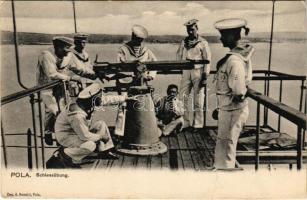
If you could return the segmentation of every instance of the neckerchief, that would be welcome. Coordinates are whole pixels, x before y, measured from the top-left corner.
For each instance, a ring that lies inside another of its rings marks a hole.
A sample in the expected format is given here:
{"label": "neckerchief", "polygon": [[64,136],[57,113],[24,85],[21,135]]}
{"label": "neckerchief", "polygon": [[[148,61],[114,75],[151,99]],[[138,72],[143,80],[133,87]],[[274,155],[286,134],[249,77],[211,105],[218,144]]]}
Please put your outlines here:
{"label": "neckerchief", "polygon": [[195,38],[191,39],[188,37],[187,36],[184,40],[184,45],[186,49],[190,49],[195,47],[200,41],[201,43],[200,37],[198,36]]}
{"label": "neckerchief", "polygon": [[137,58],[138,58],[144,55],[145,53],[144,48],[145,47],[141,44],[138,56],[134,50],[133,46],[131,42],[127,42],[125,45],[129,51],[130,54]]}
{"label": "neckerchief", "polygon": [[89,58],[90,57],[85,58],[85,57],[86,56],[82,57],[83,54],[78,52],[74,49],[73,48],[72,53],[74,53],[74,54],[77,58],[83,62],[88,62]]}

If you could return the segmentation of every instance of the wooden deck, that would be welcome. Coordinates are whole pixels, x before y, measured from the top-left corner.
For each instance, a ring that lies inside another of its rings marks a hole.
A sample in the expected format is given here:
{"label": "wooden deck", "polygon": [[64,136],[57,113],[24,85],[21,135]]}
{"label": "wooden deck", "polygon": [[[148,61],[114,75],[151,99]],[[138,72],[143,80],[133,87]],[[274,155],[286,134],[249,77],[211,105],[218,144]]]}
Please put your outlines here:
{"label": "wooden deck", "polygon": [[205,170],[213,166],[213,159],[215,143],[216,133],[216,129],[207,129],[197,133],[183,132],[173,136],[162,137],[160,140],[168,146],[168,150],[165,154],[154,156],[136,156],[120,155],[119,160],[111,160],[101,159],[95,160],[94,164],[86,165],[82,165],[82,168],[101,169],[103,168],[108,169],[133,168],[150,169],[171,169],[175,170],[177,169],[184,170],[188,169],[197,170]]}
{"label": "wooden deck", "polygon": [[[168,151],[162,155],[152,156],[142,156],[120,155],[118,160],[96,159],[92,160],[94,163],[82,165],[82,168],[94,169],[106,169],[111,170],[124,168],[145,169],[160,169],[183,170],[212,170],[214,159],[214,153],[217,131],[217,127],[208,127],[197,133],[183,132],[173,136],[162,137],[161,141],[168,146]],[[260,151],[261,164],[296,164],[296,150],[269,151],[265,150],[266,151]],[[236,167],[241,170],[240,164],[254,165],[255,161],[255,151],[246,149],[238,142]],[[271,128],[261,128],[260,133],[276,131]],[[307,152],[306,149],[303,153],[303,161],[307,163]],[[251,130],[255,130],[254,126],[244,127],[244,132]]]}

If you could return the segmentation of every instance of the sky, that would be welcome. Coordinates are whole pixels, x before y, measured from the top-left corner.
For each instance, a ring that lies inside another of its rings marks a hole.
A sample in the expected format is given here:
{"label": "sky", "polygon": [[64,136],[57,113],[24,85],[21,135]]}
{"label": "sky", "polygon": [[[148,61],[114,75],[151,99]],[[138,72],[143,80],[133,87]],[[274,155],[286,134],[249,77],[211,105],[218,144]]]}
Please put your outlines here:
{"label": "sky", "polygon": [[[218,34],[213,25],[218,20],[225,18],[243,18],[247,20],[252,32],[269,32],[271,27],[272,1],[262,1],[258,2],[254,1],[181,1],[122,1],[75,1],[77,21],[77,28],[79,32],[110,34],[130,34],[132,25],[137,24],[143,25],[147,28],[150,35],[185,35],[186,31],[183,25],[187,20],[195,18],[199,20],[199,32],[205,34]],[[24,32],[55,33],[73,33],[74,29],[72,1],[15,1],[15,7],[17,26],[17,31]],[[275,19],[274,30],[281,32],[292,32],[290,31],[302,32],[306,32],[306,6],[304,1],[277,1],[275,4]],[[11,2],[2,2],[0,6],[0,30],[13,30],[12,19]]]}

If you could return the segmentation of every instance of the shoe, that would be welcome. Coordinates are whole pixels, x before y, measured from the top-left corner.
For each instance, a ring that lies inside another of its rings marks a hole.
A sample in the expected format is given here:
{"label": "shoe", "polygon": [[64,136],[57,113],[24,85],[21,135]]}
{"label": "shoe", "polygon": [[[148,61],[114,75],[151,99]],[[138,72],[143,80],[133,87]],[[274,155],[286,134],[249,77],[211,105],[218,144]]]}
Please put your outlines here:
{"label": "shoe", "polygon": [[190,126],[188,127],[183,128],[181,132],[192,132],[193,131],[193,127]]}
{"label": "shoe", "polygon": [[172,134],[176,135],[180,133],[180,131],[181,133],[183,129],[182,128],[183,124],[179,123],[181,124],[178,124],[172,133]]}
{"label": "shoe", "polygon": [[62,146],[59,150],[59,155],[58,153],[60,161],[63,163],[65,169],[66,168],[81,168],[80,164],[77,164],[73,163],[72,158],[71,158],[67,155],[65,154],[64,149]]}
{"label": "shoe", "polygon": [[45,131],[45,135],[44,139],[46,144],[49,145],[53,145],[53,140],[52,136],[53,132],[49,131]]}
{"label": "shoe", "polygon": [[193,128],[192,133],[199,133],[204,129],[201,128]]}
{"label": "shoe", "polygon": [[114,153],[110,151],[106,152],[100,152],[98,155],[99,159],[110,159],[115,160],[119,159],[119,156]]}
{"label": "shoe", "polygon": [[53,155],[47,160],[46,164],[46,168],[49,169],[61,169],[65,168],[65,167],[61,161],[60,162],[59,156],[54,154],[55,155]]}
{"label": "shoe", "polygon": [[217,169],[213,166],[205,166],[205,170],[212,171],[217,171]]}

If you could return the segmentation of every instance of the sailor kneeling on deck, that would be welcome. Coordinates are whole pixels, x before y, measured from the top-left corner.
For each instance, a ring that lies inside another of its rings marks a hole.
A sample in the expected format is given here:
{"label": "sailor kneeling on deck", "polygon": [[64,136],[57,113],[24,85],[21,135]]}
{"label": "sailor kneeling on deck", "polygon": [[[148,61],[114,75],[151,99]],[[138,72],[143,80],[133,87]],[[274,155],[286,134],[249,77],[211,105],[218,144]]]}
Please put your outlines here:
{"label": "sailor kneeling on deck", "polygon": [[248,103],[245,97],[248,85],[252,79],[252,67],[250,58],[254,49],[249,44],[239,44],[241,29],[244,28],[246,36],[250,30],[246,26],[247,24],[245,20],[241,19],[225,19],[215,23],[215,28],[218,29],[221,35],[221,41],[224,47],[230,48],[230,52],[217,63],[217,73],[215,78],[216,82],[216,90],[218,107],[219,111],[218,116],[218,132],[215,150],[215,156],[214,167],[217,169],[224,169],[235,168],[236,154],[236,148],[238,139],[243,127],[247,120],[249,114]]}
{"label": "sailor kneeling on deck", "polygon": [[[93,123],[91,116],[96,108],[107,103],[109,104],[123,102],[134,97],[129,97],[121,95],[102,95],[102,89],[99,83],[94,83],[81,91],[76,101],[69,103],[59,115],[56,121],[55,128],[55,135],[58,142],[62,147],[60,148],[47,163],[47,168],[67,168],[79,168],[83,158],[84,158],[96,151],[101,158],[107,157],[108,158],[116,158],[116,155],[111,152],[111,151],[114,146],[108,127],[103,120]],[[59,164],[60,166],[54,166],[55,164],[49,161],[53,159],[58,158]]]}

